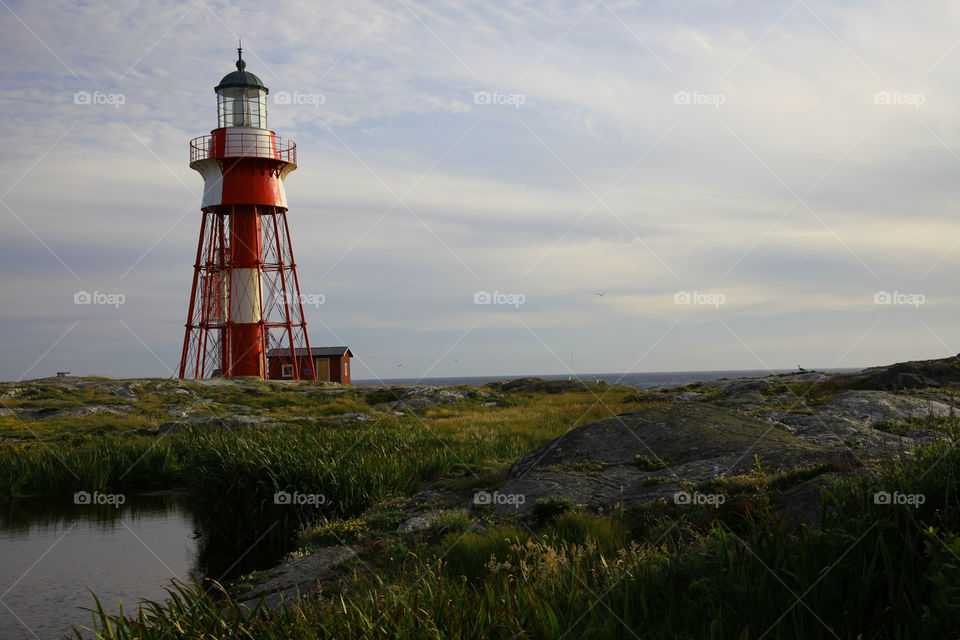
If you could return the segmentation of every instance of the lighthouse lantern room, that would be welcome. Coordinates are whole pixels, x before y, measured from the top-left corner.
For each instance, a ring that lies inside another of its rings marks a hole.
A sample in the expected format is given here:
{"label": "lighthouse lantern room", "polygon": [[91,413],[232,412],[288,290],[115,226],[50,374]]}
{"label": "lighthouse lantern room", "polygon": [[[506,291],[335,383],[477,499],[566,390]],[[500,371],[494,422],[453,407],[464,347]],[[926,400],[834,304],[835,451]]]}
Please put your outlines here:
{"label": "lighthouse lantern room", "polygon": [[256,75],[248,72],[239,47],[235,71],[226,75],[215,89],[218,105],[218,128],[190,142],[190,166],[203,176],[202,221],[179,373],[181,378],[256,376],[267,377],[266,354],[281,359],[294,379],[316,379],[316,371],[302,367],[294,355],[298,349],[310,349],[287,221],[287,204],[283,184],[286,175],[296,168],[296,145],[267,129],[267,89]]}

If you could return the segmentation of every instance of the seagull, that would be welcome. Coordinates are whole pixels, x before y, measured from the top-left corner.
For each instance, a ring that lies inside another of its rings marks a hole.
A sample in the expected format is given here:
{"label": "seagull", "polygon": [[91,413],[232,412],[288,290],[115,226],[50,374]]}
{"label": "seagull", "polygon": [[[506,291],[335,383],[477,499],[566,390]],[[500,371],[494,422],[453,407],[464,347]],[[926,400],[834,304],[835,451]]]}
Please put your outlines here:
{"label": "seagull", "polygon": [[601,293],[596,293],[595,295],[603,297],[604,295],[605,297],[605,292],[599,292]]}

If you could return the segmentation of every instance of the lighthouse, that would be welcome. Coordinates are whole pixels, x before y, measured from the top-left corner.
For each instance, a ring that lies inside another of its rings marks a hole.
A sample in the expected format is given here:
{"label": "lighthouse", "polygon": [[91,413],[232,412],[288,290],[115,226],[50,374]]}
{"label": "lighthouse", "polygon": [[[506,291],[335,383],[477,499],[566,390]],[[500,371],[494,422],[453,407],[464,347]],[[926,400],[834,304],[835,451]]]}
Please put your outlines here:
{"label": "lighthouse", "polygon": [[315,367],[308,368],[294,354],[310,349],[288,223],[284,179],[296,166],[296,144],[269,131],[267,120],[267,86],[247,69],[239,47],[236,70],[226,75],[215,88],[219,126],[208,135],[197,137],[190,142],[190,167],[200,173],[204,181],[201,209],[202,218],[179,373],[180,378],[267,376],[266,353],[279,360],[294,379],[316,379]]}

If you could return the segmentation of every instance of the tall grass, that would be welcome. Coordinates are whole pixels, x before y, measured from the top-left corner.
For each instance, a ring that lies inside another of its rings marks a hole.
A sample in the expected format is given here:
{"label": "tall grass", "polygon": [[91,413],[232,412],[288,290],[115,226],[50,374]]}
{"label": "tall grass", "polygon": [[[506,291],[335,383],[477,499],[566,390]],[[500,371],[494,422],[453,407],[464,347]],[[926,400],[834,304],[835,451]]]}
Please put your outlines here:
{"label": "tall grass", "polygon": [[[0,443],[0,493],[7,496],[84,491],[133,491],[186,488],[188,503],[209,543],[244,545],[261,538],[289,541],[300,527],[324,518],[353,516],[390,495],[408,495],[425,483],[456,470],[474,473],[481,467],[505,469],[515,459],[571,427],[612,413],[587,392],[511,400],[508,407],[493,409],[473,405],[437,407],[426,410],[422,418],[411,416],[347,424],[315,422],[241,431],[193,430],[160,437],[129,431],[92,436],[77,430],[24,444]],[[218,402],[245,400],[249,406],[272,406],[277,397],[293,403],[297,398],[288,390],[265,392],[257,386],[245,396],[237,389],[216,390]],[[367,407],[364,393],[348,398],[328,398],[319,404],[327,411]],[[277,504],[275,497],[279,492],[324,496],[322,505]],[[614,390],[611,402],[627,391]],[[135,421],[143,418],[138,414],[129,417]]]}
{"label": "tall grass", "polygon": [[[960,453],[946,445],[935,445],[877,479],[837,482],[824,495],[824,527],[790,534],[786,525],[766,512],[752,512],[735,524],[716,523],[705,532],[688,530],[668,543],[660,539],[629,540],[625,528],[614,519],[568,512],[539,531],[513,527],[449,535],[432,551],[411,555],[399,566],[373,577],[360,568],[344,593],[274,613],[245,614],[229,603],[224,605],[195,585],[178,585],[170,603],[149,602],[132,619],[98,613],[97,624],[104,638],[220,637],[228,631],[236,637],[279,638],[623,638],[859,638],[953,637],[960,606]],[[924,495],[924,503],[916,506],[877,503],[877,491]]]}
{"label": "tall grass", "polygon": [[[259,537],[266,526],[273,527],[267,535],[285,536],[322,517],[349,517],[392,495],[409,494],[426,482],[464,466],[471,469],[496,458],[513,459],[527,450],[526,438],[513,438],[508,431],[480,428],[457,430],[413,422],[401,425],[371,425],[367,423],[333,428],[283,428],[245,433],[211,431],[191,433],[187,457],[192,511],[200,516],[207,530]],[[279,492],[324,496],[321,506],[277,504],[274,496]],[[262,524],[259,531],[248,526],[252,518]]]}
{"label": "tall grass", "polygon": [[77,441],[37,442],[0,445],[0,486],[6,496],[42,493],[70,493],[82,490],[126,489],[143,490],[167,488],[184,484],[183,452],[176,440],[167,441],[145,436],[124,437],[104,436],[93,439],[81,438]]}

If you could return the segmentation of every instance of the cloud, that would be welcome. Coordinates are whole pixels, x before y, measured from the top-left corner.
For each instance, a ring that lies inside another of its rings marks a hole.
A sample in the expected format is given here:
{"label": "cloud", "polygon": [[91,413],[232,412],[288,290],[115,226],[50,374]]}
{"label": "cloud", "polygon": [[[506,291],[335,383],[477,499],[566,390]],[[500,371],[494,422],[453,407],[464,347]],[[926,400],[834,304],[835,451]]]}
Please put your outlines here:
{"label": "cloud", "polygon": [[[290,219],[302,288],[327,296],[324,306],[307,310],[315,342],[347,340],[372,370],[396,376],[394,360],[405,359],[404,376],[421,373],[471,325],[460,366],[444,359],[431,370],[434,375],[563,372],[555,353],[590,352],[578,361],[596,371],[627,367],[674,321],[678,326],[639,367],[647,369],[725,369],[748,366],[792,366],[802,353],[805,365],[866,364],[943,352],[951,342],[952,277],[958,265],[953,205],[960,148],[955,82],[960,65],[951,4],[938,2],[920,11],[868,3],[782,5],[691,1],[653,7],[623,2],[564,2],[535,7],[517,1],[464,8],[455,2],[391,3],[171,3],[112,9],[64,0],[51,7],[14,2],[4,19],[0,141],[7,150],[0,163],[0,231],[6,305],[0,312],[3,378],[18,378],[74,321],[79,324],[30,373],[43,376],[62,368],[113,375],[168,375],[154,356],[174,364],[179,352],[199,223],[200,178],[187,167],[188,141],[216,126],[213,87],[232,68],[237,37],[244,37],[244,59],[272,90],[306,98],[268,106],[271,128],[299,144],[300,168],[288,177]],[[868,300],[879,289],[923,292],[931,302],[920,309],[878,309]],[[71,296],[79,289],[124,292],[130,302],[115,310],[76,308]],[[481,289],[524,293],[530,302],[515,310],[476,308],[471,295]],[[729,301],[719,309],[677,308],[671,297],[678,291],[722,291]],[[877,320],[877,326],[850,351],[851,342]],[[90,103],[76,104],[78,91],[91,95]]]}

